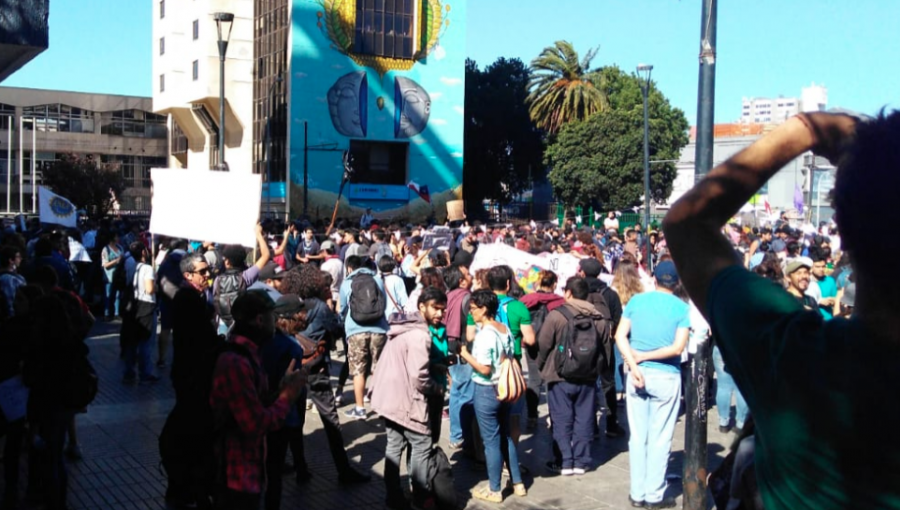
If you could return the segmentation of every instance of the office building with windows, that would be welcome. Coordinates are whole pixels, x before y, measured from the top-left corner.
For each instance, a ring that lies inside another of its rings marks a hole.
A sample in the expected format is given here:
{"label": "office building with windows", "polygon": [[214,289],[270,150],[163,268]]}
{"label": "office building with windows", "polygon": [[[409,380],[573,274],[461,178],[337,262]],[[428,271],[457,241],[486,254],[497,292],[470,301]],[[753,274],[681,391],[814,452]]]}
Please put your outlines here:
{"label": "office building with windows", "polygon": [[150,168],[166,166],[168,150],[168,132],[165,117],[151,112],[150,98],[20,88],[0,87],[0,187],[3,191],[0,213],[33,212],[34,194],[44,172],[52,171],[52,165],[64,154],[94,155],[102,162],[115,164],[126,179],[126,190],[117,199],[120,213],[146,215],[150,208]]}

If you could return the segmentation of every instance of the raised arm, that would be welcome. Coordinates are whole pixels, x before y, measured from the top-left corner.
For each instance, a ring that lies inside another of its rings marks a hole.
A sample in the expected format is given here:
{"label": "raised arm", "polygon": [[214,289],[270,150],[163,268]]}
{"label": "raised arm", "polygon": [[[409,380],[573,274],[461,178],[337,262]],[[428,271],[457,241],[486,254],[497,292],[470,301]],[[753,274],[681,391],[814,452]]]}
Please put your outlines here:
{"label": "raised arm", "polygon": [[731,246],[721,233],[721,228],[769,179],[789,162],[810,149],[836,162],[845,143],[855,130],[856,119],[845,115],[835,115],[817,112],[793,117],[767,135],[712,170],[709,175],[674,204],[664,219],[663,226],[667,242],[682,280],[692,299],[705,314],[707,292],[712,279],[724,268],[741,263]]}
{"label": "raised arm", "polygon": [[259,259],[256,261],[255,265],[261,270],[270,259],[271,254],[270,249],[263,235],[263,232],[261,224],[257,224],[256,229],[256,238],[260,253]]}

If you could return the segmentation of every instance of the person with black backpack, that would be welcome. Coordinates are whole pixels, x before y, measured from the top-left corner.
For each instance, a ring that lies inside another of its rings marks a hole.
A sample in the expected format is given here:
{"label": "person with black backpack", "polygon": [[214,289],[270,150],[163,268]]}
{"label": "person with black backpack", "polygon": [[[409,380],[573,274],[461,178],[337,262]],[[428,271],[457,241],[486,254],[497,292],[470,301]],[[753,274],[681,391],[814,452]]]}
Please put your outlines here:
{"label": "person with black backpack", "polygon": [[565,290],[566,304],[555,309],[548,314],[538,336],[538,362],[543,380],[548,384],[548,399],[553,438],[560,453],[561,474],[565,476],[584,474],[592,465],[590,449],[596,410],[596,381],[604,362],[611,354],[612,331],[610,318],[603,315],[588,301],[589,288],[584,278],[572,277],[567,280]]}
{"label": "person with black backpack", "polygon": [[367,415],[364,405],[364,397],[367,374],[373,373],[387,338],[388,324],[385,317],[386,297],[382,280],[368,267],[364,267],[363,260],[360,256],[353,255],[346,258],[345,267],[347,275],[342,283],[339,294],[341,315],[343,315],[348,349],[347,360],[350,374],[353,378],[355,406],[344,414],[350,419],[365,419]]}
{"label": "person with black backpack", "polygon": [[270,260],[271,253],[263,234],[262,226],[258,224],[256,228],[257,243],[259,247],[259,257],[251,267],[246,267],[247,250],[238,244],[225,247],[223,251],[224,263],[224,272],[214,279],[212,287],[214,307],[219,318],[219,333],[224,335],[233,322],[231,307],[236,299],[258,280],[260,272]]}
{"label": "person with black backpack", "polygon": [[[622,315],[622,304],[617,292],[599,278],[603,270],[601,262],[593,257],[580,260],[577,276],[584,278],[589,288],[589,296],[587,300],[595,306],[599,311],[612,320],[612,331],[615,332]],[[598,387],[601,392],[599,400],[606,403],[607,410],[606,419],[606,436],[612,438],[621,437],[625,432],[618,423],[618,405],[615,382],[616,363],[614,357],[609,357],[601,370],[598,380]],[[594,430],[599,430],[599,426]]]}

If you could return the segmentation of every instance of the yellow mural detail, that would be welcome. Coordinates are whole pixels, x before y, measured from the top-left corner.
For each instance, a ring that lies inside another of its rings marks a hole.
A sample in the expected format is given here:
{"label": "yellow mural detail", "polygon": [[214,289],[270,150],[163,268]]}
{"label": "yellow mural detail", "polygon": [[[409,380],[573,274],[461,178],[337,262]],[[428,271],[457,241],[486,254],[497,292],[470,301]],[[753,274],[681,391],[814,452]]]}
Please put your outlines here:
{"label": "yellow mural detail", "polygon": [[316,13],[319,20],[316,24],[330,40],[332,48],[349,57],[358,65],[374,69],[382,77],[389,71],[408,71],[418,62],[423,60],[432,52],[439,42],[440,37],[449,25],[450,21],[447,17],[450,11],[450,6],[438,0],[421,0],[422,6],[417,18],[419,48],[412,59],[402,59],[371,55],[361,55],[353,52],[353,40],[356,22],[356,0],[318,0],[322,10]]}

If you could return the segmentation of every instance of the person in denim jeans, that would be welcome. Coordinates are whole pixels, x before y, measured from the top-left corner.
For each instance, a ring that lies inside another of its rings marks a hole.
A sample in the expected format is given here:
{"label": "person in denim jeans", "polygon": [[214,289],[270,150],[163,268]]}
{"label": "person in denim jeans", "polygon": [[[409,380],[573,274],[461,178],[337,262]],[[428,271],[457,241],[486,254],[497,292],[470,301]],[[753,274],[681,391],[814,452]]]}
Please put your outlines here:
{"label": "person in denim jeans", "polygon": [[655,275],[657,291],[635,295],[625,308],[616,335],[616,342],[630,370],[626,383],[626,403],[630,429],[629,449],[631,486],[629,498],[633,506],[654,509],[675,507],[675,499],[664,498],[666,486],[665,477],[672,440],[677,420],[681,390],[680,358],[689,338],[690,324],[688,304],[673,295],[672,291],[678,286],[679,279],[674,265],[670,260],[656,266]]}
{"label": "person in denim jeans", "polygon": [[119,315],[119,303],[118,294],[120,289],[114,286],[113,281],[115,272],[119,264],[125,262],[124,250],[119,244],[119,235],[114,233],[111,238],[108,244],[101,252],[101,262],[104,273],[104,312],[108,320],[111,320]]}
{"label": "person in denim jeans", "polygon": [[743,428],[749,412],[747,404],[736,385],[731,375],[727,370],[718,346],[713,347],[713,363],[715,370],[717,383],[716,390],[716,404],[719,416],[719,432],[726,433],[730,431],[732,394],[734,394],[736,406],[735,421],[735,432],[739,435]]}
{"label": "person in denim jeans", "polygon": [[511,482],[516,496],[526,496],[526,491],[519,468],[516,447],[511,434],[509,415],[512,404],[499,401],[496,395],[501,361],[512,354],[509,330],[495,319],[499,305],[499,298],[491,290],[483,289],[473,293],[470,300],[470,311],[478,329],[470,351],[466,345],[461,346],[460,355],[473,369],[472,381],[474,385],[474,409],[485,451],[485,457],[490,487],[475,488],[472,492],[473,498],[498,504],[503,500],[500,483],[504,461],[509,467]]}

